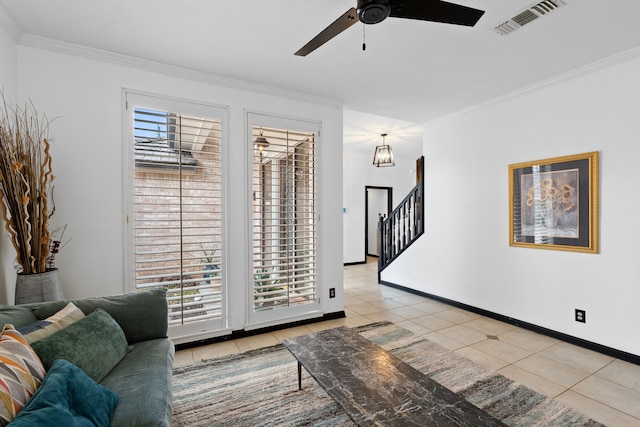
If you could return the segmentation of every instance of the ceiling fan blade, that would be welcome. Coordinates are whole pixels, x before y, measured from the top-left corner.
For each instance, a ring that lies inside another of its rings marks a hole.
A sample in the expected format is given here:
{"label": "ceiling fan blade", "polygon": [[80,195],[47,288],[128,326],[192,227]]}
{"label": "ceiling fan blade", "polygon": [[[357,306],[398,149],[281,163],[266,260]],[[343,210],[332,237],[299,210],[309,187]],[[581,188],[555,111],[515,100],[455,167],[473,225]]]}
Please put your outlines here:
{"label": "ceiling fan blade", "polygon": [[484,13],[484,11],[457,4],[436,0],[407,1],[399,0],[390,0],[391,14],[388,16],[393,17],[429,21],[460,25],[469,26],[474,26]]}
{"label": "ceiling fan blade", "polygon": [[345,13],[321,32],[304,46],[294,54],[298,56],[305,56],[312,52],[351,26],[358,22],[357,12],[355,8],[351,8]]}

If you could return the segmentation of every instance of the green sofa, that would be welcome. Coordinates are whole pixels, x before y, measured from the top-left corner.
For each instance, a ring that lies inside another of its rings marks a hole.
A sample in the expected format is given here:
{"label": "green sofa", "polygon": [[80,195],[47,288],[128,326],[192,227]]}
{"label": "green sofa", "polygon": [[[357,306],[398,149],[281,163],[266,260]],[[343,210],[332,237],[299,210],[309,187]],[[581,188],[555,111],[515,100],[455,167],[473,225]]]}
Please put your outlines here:
{"label": "green sofa", "polygon": [[120,325],[128,343],[128,352],[99,383],[114,391],[118,397],[118,402],[111,421],[111,426],[143,427],[170,426],[172,418],[172,375],[174,352],[174,345],[167,337],[168,320],[166,294],[164,290],[147,291],[114,296],[28,304],[16,306],[0,305],[0,325],[11,323],[17,328],[23,327],[53,315],[65,307],[68,302],[73,302],[86,316],[98,309],[103,309]]}

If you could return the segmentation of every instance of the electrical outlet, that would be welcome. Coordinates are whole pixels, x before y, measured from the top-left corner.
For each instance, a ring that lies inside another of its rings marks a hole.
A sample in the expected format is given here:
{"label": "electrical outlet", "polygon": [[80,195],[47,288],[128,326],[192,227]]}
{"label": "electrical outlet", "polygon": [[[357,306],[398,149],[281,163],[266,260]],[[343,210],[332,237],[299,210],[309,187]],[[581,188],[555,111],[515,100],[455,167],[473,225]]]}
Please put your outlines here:
{"label": "electrical outlet", "polygon": [[575,321],[577,322],[586,323],[586,311],[584,310],[579,309],[575,309]]}
{"label": "electrical outlet", "polygon": [[335,298],[336,294],[335,296],[335,288],[330,288],[329,291],[329,298]]}

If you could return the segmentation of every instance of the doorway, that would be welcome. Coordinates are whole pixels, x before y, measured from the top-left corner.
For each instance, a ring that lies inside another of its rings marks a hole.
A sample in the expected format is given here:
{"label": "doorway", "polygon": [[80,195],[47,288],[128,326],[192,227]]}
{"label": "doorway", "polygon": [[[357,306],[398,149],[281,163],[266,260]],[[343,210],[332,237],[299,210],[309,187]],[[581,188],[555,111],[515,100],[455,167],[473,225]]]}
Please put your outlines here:
{"label": "doorway", "polygon": [[379,248],[378,225],[380,215],[387,217],[392,210],[392,202],[393,198],[392,193],[392,187],[365,186],[365,261],[368,256],[375,257],[379,257]]}

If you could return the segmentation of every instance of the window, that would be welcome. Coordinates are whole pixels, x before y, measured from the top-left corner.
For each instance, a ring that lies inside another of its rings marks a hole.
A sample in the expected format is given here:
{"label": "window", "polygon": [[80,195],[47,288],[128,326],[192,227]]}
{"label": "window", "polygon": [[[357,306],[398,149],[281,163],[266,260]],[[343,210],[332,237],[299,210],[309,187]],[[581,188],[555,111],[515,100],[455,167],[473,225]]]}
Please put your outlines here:
{"label": "window", "polygon": [[204,330],[203,322],[208,322],[210,328],[221,328],[225,317],[223,245],[224,244],[222,140],[224,113],[220,108],[194,105],[135,94],[128,94],[127,100],[132,122],[133,138],[129,140],[129,148],[133,191],[129,219],[130,245],[133,252],[132,280],[135,290],[166,288],[169,308],[169,327],[180,335]]}
{"label": "window", "polygon": [[178,133],[178,121],[183,118],[172,113],[140,108],[134,109],[135,123],[134,139],[135,165],[142,168],[168,168],[189,170],[194,170],[197,163],[192,151],[192,145],[185,140],[185,136]]}
{"label": "window", "polygon": [[290,128],[269,127],[255,124],[251,126],[252,162],[252,195],[253,203],[252,234],[252,266],[254,277],[252,289],[252,307],[254,313],[296,308],[300,311],[309,310],[318,303],[317,276],[316,165],[316,132],[301,131]]}

